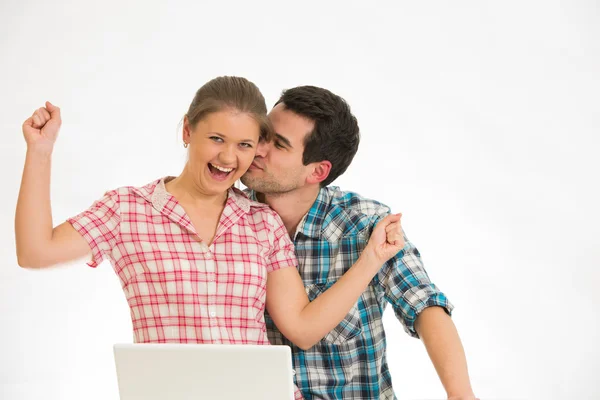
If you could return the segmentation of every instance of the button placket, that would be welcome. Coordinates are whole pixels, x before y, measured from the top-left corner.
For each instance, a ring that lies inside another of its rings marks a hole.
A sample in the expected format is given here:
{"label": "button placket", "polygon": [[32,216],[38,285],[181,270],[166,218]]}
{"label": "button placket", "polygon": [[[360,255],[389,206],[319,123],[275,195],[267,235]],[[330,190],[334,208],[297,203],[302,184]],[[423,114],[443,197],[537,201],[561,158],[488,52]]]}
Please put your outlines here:
{"label": "button placket", "polygon": [[207,281],[208,312],[212,338],[215,343],[220,343],[221,336],[217,316],[217,309],[216,298],[217,292],[215,274],[216,265],[214,256],[207,247],[206,261],[205,265],[208,282]]}

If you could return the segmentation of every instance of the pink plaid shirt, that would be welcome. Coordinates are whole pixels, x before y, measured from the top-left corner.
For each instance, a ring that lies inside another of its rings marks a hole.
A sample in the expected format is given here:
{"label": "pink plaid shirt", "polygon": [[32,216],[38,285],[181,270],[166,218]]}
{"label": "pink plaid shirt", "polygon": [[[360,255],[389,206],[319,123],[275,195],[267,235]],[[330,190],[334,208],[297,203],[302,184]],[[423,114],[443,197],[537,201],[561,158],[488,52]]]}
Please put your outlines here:
{"label": "pink plaid shirt", "polygon": [[267,273],[278,269],[297,265],[293,245],[279,216],[266,205],[251,201],[236,189],[231,189],[212,244],[208,247],[197,234],[182,206],[165,190],[165,180],[161,179],[140,188],[126,187],[108,192],[89,209],[68,220],[89,243],[93,256],[90,266],[95,267],[105,259],[109,259],[120,280],[131,311],[135,343],[187,343],[268,344],[264,317]]}
{"label": "pink plaid shirt", "polygon": [[[212,243],[208,247],[197,234],[189,218],[177,200],[165,190],[165,177],[140,188],[124,187],[108,192],[87,210],[68,220],[87,241],[92,251],[93,259],[87,264],[94,268],[105,259],[109,259],[118,276],[130,307],[135,343],[208,343],[269,345],[264,318],[267,274],[278,269],[297,265],[293,244],[279,216],[266,205],[251,201],[239,190],[231,188]],[[295,399],[303,399],[296,388]]]}

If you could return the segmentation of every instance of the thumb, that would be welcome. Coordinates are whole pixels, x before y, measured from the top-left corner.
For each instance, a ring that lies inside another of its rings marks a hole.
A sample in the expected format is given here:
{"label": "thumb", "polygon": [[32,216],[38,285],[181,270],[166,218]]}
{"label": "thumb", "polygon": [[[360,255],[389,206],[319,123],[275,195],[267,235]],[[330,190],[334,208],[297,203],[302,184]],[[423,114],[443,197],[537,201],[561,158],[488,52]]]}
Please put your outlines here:
{"label": "thumb", "polygon": [[401,214],[391,214],[387,216],[382,220],[382,225],[387,227],[388,226],[399,221],[401,217]]}
{"label": "thumb", "polygon": [[384,218],[379,221],[375,227],[374,232],[383,232],[384,236],[387,231],[389,226],[394,223],[398,221],[400,217],[398,215],[394,214],[389,214]]}
{"label": "thumb", "polygon": [[47,101],[46,104],[46,108],[51,115],[51,118],[54,119],[59,119],[59,121],[61,117],[60,112],[60,108]]}

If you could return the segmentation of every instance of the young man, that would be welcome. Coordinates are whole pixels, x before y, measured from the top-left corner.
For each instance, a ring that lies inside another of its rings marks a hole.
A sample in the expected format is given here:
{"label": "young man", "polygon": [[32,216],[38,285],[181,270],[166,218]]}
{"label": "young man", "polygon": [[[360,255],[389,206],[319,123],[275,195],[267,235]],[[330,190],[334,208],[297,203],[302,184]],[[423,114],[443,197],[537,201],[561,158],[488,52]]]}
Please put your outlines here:
{"label": "young man", "polygon": [[[378,202],[328,185],[344,172],[352,161],[359,144],[359,129],[356,119],[343,99],[327,90],[308,85],[285,91],[269,115],[276,132],[275,142],[260,144],[254,162],[242,179],[253,199],[269,204],[281,217],[296,247],[300,272],[311,301],[331,286],[357,259],[364,248],[375,225],[390,212],[388,207]],[[390,303],[407,333],[422,339],[449,398],[465,400],[475,399],[469,380],[464,352],[456,329],[449,316],[453,307],[443,293],[431,282],[421,262],[418,250],[406,239],[406,246],[384,266],[343,322],[312,348],[303,350],[291,344],[276,328],[269,317],[267,322],[270,343],[291,345],[297,383],[306,399],[395,399],[386,358],[386,345],[382,317],[386,304]]]}

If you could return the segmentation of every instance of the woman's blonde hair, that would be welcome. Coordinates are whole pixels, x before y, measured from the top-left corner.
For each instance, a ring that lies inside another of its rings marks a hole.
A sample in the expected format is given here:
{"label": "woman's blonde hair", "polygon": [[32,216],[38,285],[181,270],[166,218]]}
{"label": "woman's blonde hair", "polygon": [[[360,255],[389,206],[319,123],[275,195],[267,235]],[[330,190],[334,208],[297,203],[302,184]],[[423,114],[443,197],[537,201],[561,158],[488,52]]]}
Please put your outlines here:
{"label": "woman's blonde hair", "polygon": [[267,111],[265,99],[256,85],[245,78],[230,76],[222,76],[213,79],[205,84],[197,91],[193,100],[190,105],[187,113],[188,123],[192,129],[197,123],[209,114],[229,109],[249,114],[259,124],[260,130],[260,137],[268,141],[273,140],[274,132],[267,116]]}

